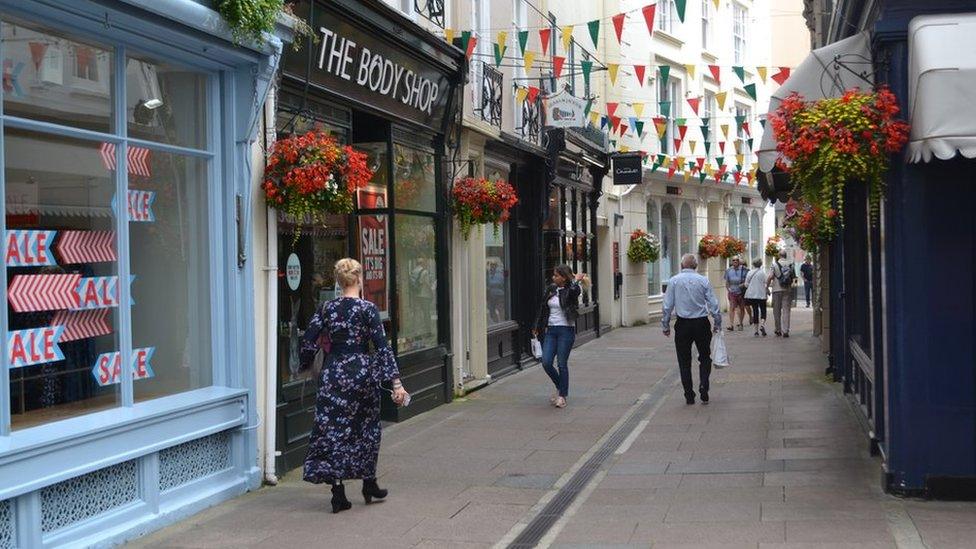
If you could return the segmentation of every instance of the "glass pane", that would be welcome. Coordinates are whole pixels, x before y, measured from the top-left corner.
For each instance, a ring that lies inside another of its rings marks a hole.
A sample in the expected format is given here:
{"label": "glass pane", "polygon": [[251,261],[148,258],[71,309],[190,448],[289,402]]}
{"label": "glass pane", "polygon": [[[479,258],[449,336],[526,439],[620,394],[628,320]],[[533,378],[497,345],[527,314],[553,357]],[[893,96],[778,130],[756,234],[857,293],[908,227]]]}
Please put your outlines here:
{"label": "glass pane", "polygon": [[135,400],[146,400],[208,386],[212,383],[211,301],[208,162],[202,159],[142,149],[147,156],[147,170],[144,174],[130,173],[128,202],[130,241],[130,270],[133,277],[132,342],[134,357],[144,351],[152,361],[149,376],[134,383]]}
{"label": "glass pane", "polygon": [[563,226],[563,230],[568,231],[574,231],[575,229],[574,225],[575,221],[575,191],[563,189],[563,209],[564,213]]}
{"label": "glass pane", "polygon": [[[662,259],[659,257],[658,261],[648,264],[648,295],[656,295],[660,294],[661,266]],[[648,203],[647,208],[647,230],[649,234],[660,237],[661,231],[658,206],[654,201]]]}
{"label": "glass pane", "polygon": [[662,209],[661,236],[661,271],[662,293],[666,290],[667,281],[678,272],[679,260],[679,256],[677,242],[677,221],[674,208],[669,204],[665,204]]}
{"label": "glass pane", "polygon": [[435,158],[432,153],[398,144],[394,144],[395,164],[395,194],[396,208],[432,212],[436,211],[436,185]]}
{"label": "glass pane", "polygon": [[511,319],[510,308],[511,299],[510,266],[507,232],[507,224],[500,227],[497,232],[490,230],[485,230],[486,250],[486,278],[487,316],[489,325],[500,323]]}
{"label": "glass pane", "polygon": [[560,196],[560,187],[553,185],[550,189],[548,208],[548,216],[543,226],[544,229],[555,230],[559,230],[561,221]]}
{"label": "glass pane", "polygon": [[398,349],[400,353],[435,347],[438,343],[437,282],[437,269],[435,229],[435,221],[431,218],[398,214],[395,218],[398,247],[396,255],[397,277],[396,291],[398,306]]}
{"label": "glass pane", "polygon": [[561,245],[560,246],[561,239],[558,232],[544,232],[543,236],[544,240],[545,257],[544,270],[542,274],[542,279],[549,283],[551,273],[556,266],[562,264]]}
{"label": "glass pane", "polygon": [[115,192],[114,171],[101,155],[102,143],[82,141],[8,128],[4,136],[6,217],[6,261],[8,281],[8,363],[10,382],[12,429],[21,429],[119,405],[121,371],[116,360],[119,292],[115,224],[112,205]]}
{"label": "glass pane", "polygon": [[751,240],[751,259],[761,258],[760,251],[760,245],[762,231],[760,218],[756,212],[753,212],[751,218],[751,231],[752,235]]}
{"label": "glass pane", "polygon": [[207,74],[142,57],[129,57],[126,63],[126,99],[127,107],[126,118],[130,137],[204,150],[207,146]]}
{"label": "glass pane", "polygon": [[693,242],[695,232],[694,227],[694,221],[690,207],[686,204],[681,205],[680,223],[681,245],[680,244],[681,254],[693,253],[697,248],[697,242]]}
{"label": "glass pane", "polygon": [[389,179],[387,165],[388,155],[386,142],[376,142],[374,143],[358,143],[354,144],[355,149],[367,155],[367,163],[373,174],[371,181],[365,188],[359,191],[357,199],[357,206],[361,209],[388,208],[387,193]]}
{"label": "glass pane", "polygon": [[[358,223],[357,252],[359,261],[363,264],[364,280],[363,298],[375,304],[384,320],[389,319],[389,232],[387,215],[360,215],[357,219]],[[386,194],[384,189],[372,189],[368,188],[359,191],[359,201],[362,208],[382,207],[386,202]]]}
{"label": "glass pane", "polygon": [[90,42],[80,42],[61,33],[32,23],[23,23],[5,17],[2,23],[3,77],[3,107],[5,114],[102,132],[113,132],[113,79],[114,55],[111,47]]}

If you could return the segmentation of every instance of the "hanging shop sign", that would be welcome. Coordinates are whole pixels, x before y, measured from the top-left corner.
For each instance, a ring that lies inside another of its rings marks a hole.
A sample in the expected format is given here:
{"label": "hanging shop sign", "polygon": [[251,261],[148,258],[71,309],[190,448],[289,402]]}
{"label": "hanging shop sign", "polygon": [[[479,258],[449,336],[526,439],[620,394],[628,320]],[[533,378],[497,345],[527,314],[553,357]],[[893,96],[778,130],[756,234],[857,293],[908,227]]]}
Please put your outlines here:
{"label": "hanging shop sign", "polygon": [[[92,374],[99,386],[105,386],[120,383],[122,373],[120,352],[104,353],[98,356],[92,368]],[[133,349],[131,354],[133,379],[145,379],[154,377],[154,373],[151,367],[150,361],[155,351],[155,347]]]}
{"label": "hanging shop sign", "polygon": [[6,248],[6,267],[32,267],[57,265],[52,252],[52,247],[57,231],[25,230],[9,230],[5,232],[7,237]]}
{"label": "hanging shop sign", "polygon": [[7,338],[8,360],[8,367],[12,369],[38,364],[64,360],[64,355],[58,345],[60,339],[64,331],[64,326],[55,325],[44,327],[12,331],[8,332]]}
{"label": "hanging shop sign", "polygon": [[[363,268],[363,297],[377,306],[383,318],[388,318],[388,238],[387,215],[361,215],[359,231],[360,252]],[[386,207],[386,195],[382,189],[376,190],[369,188],[359,191],[359,199],[360,207],[365,209]]]}
{"label": "hanging shop sign", "polygon": [[643,173],[642,166],[642,159],[640,153],[626,153],[622,154],[613,154],[612,161],[613,185],[634,185],[642,183],[642,177]]}
{"label": "hanging shop sign", "polygon": [[301,264],[298,256],[294,252],[288,256],[286,261],[285,272],[286,281],[290,290],[297,291],[299,287],[301,278]]}
{"label": "hanging shop sign", "polygon": [[586,124],[585,118],[586,102],[583,98],[577,98],[565,90],[545,99],[546,126],[559,128],[582,127]]}

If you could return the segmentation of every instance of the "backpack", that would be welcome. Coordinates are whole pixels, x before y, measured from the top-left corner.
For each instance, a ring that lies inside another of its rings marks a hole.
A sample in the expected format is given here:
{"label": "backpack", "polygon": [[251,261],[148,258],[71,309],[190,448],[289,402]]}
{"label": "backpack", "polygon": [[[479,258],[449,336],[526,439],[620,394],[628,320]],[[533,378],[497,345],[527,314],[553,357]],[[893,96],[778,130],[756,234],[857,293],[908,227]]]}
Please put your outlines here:
{"label": "backpack", "polygon": [[788,288],[792,286],[795,278],[795,273],[792,264],[784,268],[778,261],[776,263],[779,273],[776,278],[782,288]]}

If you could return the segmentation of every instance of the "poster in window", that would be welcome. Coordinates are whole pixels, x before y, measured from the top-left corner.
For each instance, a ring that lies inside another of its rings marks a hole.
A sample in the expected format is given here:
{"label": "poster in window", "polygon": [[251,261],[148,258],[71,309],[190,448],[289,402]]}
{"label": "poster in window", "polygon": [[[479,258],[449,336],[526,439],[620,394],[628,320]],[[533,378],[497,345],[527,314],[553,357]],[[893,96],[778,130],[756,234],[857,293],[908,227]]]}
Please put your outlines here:
{"label": "poster in window", "polygon": [[[388,318],[388,298],[387,283],[389,270],[388,261],[388,217],[384,215],[363,215],[359,217],[360,223],[360,256],[363,267],[363,297],[377,306],[383,319]],[[361,208],[366,209],[383,208],[387,206],[385,189],[371,186],[359,191],[359,203]]]}

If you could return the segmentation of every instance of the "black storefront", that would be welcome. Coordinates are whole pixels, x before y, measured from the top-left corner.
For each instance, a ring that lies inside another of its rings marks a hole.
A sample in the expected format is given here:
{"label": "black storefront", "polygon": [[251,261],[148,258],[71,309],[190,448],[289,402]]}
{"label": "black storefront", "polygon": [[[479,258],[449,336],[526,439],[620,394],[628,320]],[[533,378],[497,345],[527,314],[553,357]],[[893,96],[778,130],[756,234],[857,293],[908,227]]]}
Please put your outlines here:
{"label": "black storefront", "polygon": [[318,41],[285,53],[277,102],[276,127],[279,138],[313,129],[329,130],[339,140],[367,153],[375,178],[356,196],[355,213],[331,217],[324,225],[315,226],[278,215],[277,228],[279,277],[277,323],[277,469],[284,472],[301,464],[312,422],[315,384],[297,362],[297,343],[317,303],[336,294],[331,265],[340,257],[358,258],[364,265],[364,297],[379,306],[388,336],[398,356],[403,382],[414,398],[408,408],[397,408],[386,398],[382,412],[383,420],[398,421],[445,403],[452,398],[448,272],[446,136],[456,116],[464,67],[463,53],[437,38],[378,0],[305,0],[295,6],[295,14],[308,22],[318,35]]}

